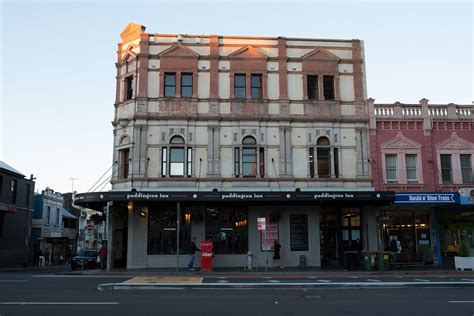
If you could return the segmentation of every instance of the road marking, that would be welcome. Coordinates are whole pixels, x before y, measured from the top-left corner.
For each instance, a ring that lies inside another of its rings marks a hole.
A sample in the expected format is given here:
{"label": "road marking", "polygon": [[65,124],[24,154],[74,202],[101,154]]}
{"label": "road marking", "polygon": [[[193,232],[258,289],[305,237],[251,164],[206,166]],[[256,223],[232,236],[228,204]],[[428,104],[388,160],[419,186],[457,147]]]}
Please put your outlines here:
{"label": "road marking", "polygon": [[372,282],[381,282],[381,280],[373,279],[367,279],[367,281]]}
{"label": "road marking", "polygon": [[197,284],[202,283],[203,278],[195,276],[145,276],[141,277],[135,277],[122,283],[126,284],[162,284],[166,283],[179,284]]}
{"label": "road marking", "polygon": [[28,280],[0,280],[0,282],[19,282],[17,283],[24,282],[28,282]]}
{"label": "road marking", "polygon": [[474,282],[474,279],[468,279],[464,278],[461,280],[468,281]]}
{"label": "road marking", "polygon": [[416,281],[426,282],[430,282],[430,280],[422,279],[413,279]]}
{"label": "road marking", "polygon": [[277,280],[269,280],[269,282],[275,283],[279,283],[281,281]]}
{"label": "road marking", "polygon": [[319,282],[327,282],[325,283],[330,282],[332,281],[329,280],[316,280]]}
{"label": "road marking", "polygon": [[1,305],[116,305],[121,304],[118,302],[0,302]]}
{"label": "road marking", "polygon": [[307,277],[307,278],[312,279],[316,279],[316,277],[312,276],[311,277]]}
{"label": "road marking", "polygon": [[448,301],[448,303],[474,303],[474,301]]}
{"label": "road marking", "polygon": [[223,283],[227,283],[230,281],[226,280],[219,280],[216,282]]}
{"label": "road marking", "polygon": [[351,276],[350,278],[356,279],[360,278],[357,276]]}

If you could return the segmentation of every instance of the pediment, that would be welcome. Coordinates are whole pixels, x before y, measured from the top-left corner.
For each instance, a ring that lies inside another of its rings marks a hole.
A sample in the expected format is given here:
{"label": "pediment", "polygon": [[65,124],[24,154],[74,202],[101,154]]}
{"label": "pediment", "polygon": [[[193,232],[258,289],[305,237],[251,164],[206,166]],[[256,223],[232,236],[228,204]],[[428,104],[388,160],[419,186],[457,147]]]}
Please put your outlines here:
{"label": "pediment", "polygon": [[146,27],[139,24],[131,23],[129,23],[125,29],[120,33],[120,37],[122,38],[122,42],[130,42],[130,41],[140,37],[140,34],[145,31]]}
{"label": "pediment", "polygon": [[393,148],[400,149],[421,149],[421,144],[418,143],[406,137],[402,134],[398,133],[396,137],[386,142],[381,145],[381,148],[386,149],[395,149]]}
{"label": "pediment", "polygon": [[134,52],[130,50],[126,52],[122,59],[122,63],[131,61],[136,59],[137,57],[136,53],[134,53]]}
{"label": "pediment", "polygon": [[447,149],[450,150],[459,150],[461,149],[474,150],[474,144],[462,138],[454,132],[449,138],[437,144],[436,147],[439,150]]}
{"label": "pediment", "polygon": [[339,62],[340,58],[339,57],[324,49],[316,49],[300,57],[304,60],[325,61],[330,61]]}
{"label": "pediment", "polygon": [[269,56],[262,52],[258,49],[252,46],[248,45],[244,47],[243,47],[232,53],[227,57],[232,58],[242,58],[249,59],[253,58],[262,59],[267,59]]}
{"label": "pediment", "polygon": [[166,57],[175,57],[194,58],[199,58],[200,55],[194,51],[185,46],[181,44],[177,44],[165,50],[159,54],[159,58]]}

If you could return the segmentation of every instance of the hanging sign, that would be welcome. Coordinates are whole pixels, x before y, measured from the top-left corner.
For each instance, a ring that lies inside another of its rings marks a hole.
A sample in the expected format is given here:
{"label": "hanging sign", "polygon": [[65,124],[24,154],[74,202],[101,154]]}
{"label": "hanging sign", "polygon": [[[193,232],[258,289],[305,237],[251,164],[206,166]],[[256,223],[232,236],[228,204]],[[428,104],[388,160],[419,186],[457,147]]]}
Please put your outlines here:
{"label": "hanging sign", "polygon": [[265,231],[266,229],[266,218],[264,217],[259,217],[258,219],[257,217],[257,222],[258,230],[261,231]]}

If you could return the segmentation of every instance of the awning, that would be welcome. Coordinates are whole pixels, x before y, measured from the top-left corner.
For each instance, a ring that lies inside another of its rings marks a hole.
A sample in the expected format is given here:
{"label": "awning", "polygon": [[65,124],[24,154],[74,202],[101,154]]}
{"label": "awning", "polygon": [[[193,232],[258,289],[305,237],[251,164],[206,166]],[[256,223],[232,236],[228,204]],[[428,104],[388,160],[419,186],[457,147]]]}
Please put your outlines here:
{"label": "awning", "polygon": [[66,218],[77,219],[78,219],[78,217],[72,214],[68,211],[64,209],[62,211],[62,216]]}
{"label": "awning", "polygon": [[181,192],[173,191],[135,191],[116,191],[100,192],[77,194],[74,201],[75,204],[95,209],[100,209],[107,205],[107,202],[187,202],[199,203],[208,202],[233,203],[275,203],[307,205],[313,205],[321,203],[332,203],[353,205],[356,202],[364,202],[364,204],[380,205],[391,204],[394,200],[394,192],[388,191],[204,191],[185,191]]}

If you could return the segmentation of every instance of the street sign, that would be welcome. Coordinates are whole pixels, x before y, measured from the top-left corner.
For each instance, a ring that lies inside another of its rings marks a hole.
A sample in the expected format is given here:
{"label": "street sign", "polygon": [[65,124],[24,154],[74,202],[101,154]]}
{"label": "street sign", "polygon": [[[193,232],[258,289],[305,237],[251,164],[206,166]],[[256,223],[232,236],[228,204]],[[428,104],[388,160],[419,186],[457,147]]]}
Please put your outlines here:
{"label": "street sign", "polygon": [[264,217],[259,217],[258,219],[257,217],[257,222],[259,232],[260,231],[265,231],[266,229],[266,218]]}
{"label": "street sign", "polygon": [[93,231],[94,226],[92,224],[88,224],[90,225],[87,225],[86,229],[88,229],[86,230],[90,232]]}

